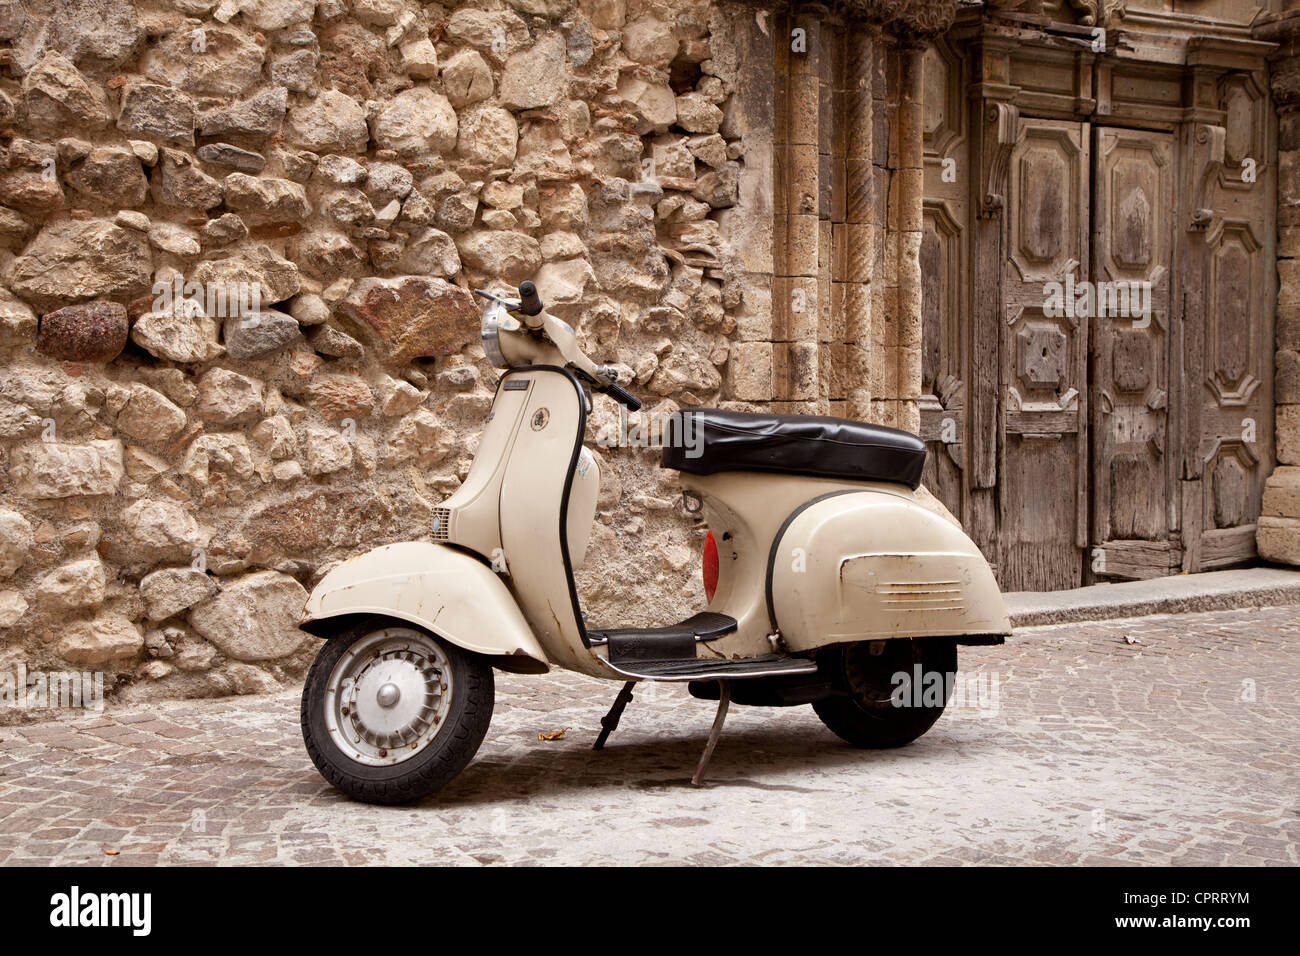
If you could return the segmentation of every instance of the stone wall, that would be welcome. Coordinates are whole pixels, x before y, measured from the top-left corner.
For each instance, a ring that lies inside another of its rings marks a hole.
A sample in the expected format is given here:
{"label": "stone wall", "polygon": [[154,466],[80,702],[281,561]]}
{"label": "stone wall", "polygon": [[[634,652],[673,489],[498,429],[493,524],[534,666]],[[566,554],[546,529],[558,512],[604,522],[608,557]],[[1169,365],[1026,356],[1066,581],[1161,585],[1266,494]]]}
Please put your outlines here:
{"label": "stone wall", "polygon": [[1279,283],[1276,315],[1275,418],[1277,467],[1266,483],[1257,531],[1257,549],[1263,559],[1300,566],[1300,13],[1290,12],[1263,18],[1254,31],[1256,38],[1281,44],[1271,61],[1271,86],[1278,113],[1278,225],[1277,266]]}
{"label": "stone wall", "polygon": [[[300,678],[315,646],[293,627],[306,591],[331,563],[383,542],[426,535],[430,509],[464,478],[496,380],[477,342],[477,311],[467,289],[534,278],[556,313],[576,326],[595,358],[616,361],[655,417],[684,404],[721,402],[736,318],[745,309],[739,260],[719,223],[728,208],[739,232],[752,214],[771,222],[764,181],[746,180],[751,209],[737,209],[749,148],[733,98],[742,65],[733,45],[734,20],[754,24],[754,9],[676,0],[509,0],[451,7],[404,0],[12,0],[0,3],[4,69],[0,82],[0,284],[0,668],[105,670],[110,693],[124,698],[257,692]],[[673,475],[656,471],[654,451],[610,447],[602,452],[606,484],[584,589],[593,620],[669,618],[699,600],[697,534],[673,513]],[[600,399],[589,438],[615,432],[614,409]]]}
{"label": "stone wall", "polygon": [[[125,699],[260,692],[300,680],[317,644],[294,627],[306,592],[334,562],[388,541],[427,537],[430,510],[464,480],[497,379],[477,340],[477,309],[468,290],[534,278],[553,311],[576,328],[593,358],[615,363],[647,408],[624,425],[611,402],[598,398],[587,439],[598,448],[604,483],[580,591],[593,623],[673,621],[703,604],[698,568],[702,532],[678,511],[675,473],[657,470],[658,450],[638,446],[636,430],[691,404],[855,414],[914,428],[919,365],[920,46],[896,36],[949,23],[952,0],[895,0],[864,26],[862,4],[795,7],[668,0],[497,0],[456,6],[405,0],[0,0],[0,670],[103,670],[110,696]],[[810,316],[790,313],[792,285],[805,289]],[[796,51],[789,32],[802,23],[813,42]]]}

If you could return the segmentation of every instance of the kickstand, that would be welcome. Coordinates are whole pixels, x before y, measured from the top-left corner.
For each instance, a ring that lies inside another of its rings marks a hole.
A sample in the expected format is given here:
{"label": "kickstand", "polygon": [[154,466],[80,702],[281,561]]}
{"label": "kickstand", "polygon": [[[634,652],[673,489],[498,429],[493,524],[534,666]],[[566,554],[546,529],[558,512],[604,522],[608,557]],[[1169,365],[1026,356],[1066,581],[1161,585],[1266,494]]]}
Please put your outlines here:
{"label": "kickstand", "polygon": [[632,690],[636,681],[627,681],[623,686],[606,716],[601,720],[602,730],[593,746],[593,750],[601,750],[612,732],[617,728],[623,712],[627,705],[633,698]]}
{"label": "kickstand", "polygon": [[718,681],[719,687],[719,706],[704,751],[691,782],[693,786],[698,787],[702,785],[706,770],[719,739],[730,701],[730,680],[723,679]]}

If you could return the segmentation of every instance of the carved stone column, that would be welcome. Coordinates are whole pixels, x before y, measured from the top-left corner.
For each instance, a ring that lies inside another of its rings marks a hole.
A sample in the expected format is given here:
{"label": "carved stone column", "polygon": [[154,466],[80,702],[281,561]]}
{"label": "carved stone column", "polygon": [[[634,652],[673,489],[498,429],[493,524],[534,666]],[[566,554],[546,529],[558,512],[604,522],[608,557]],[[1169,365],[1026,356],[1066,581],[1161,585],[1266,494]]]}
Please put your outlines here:
{"label": "carved stone column", "polygon": [[845,255],[843,302],[843,347],[839,363],[846,405],[844,412],[850,418],[865,420],[871,415],[868,351],[872,331],[871,288],[874,254],[874,212],[873,137],[874,115],[873,73],[879,37],[879,28],[864,28],[851,31],[847,44],[845,94],[845,224],[843,228]]}
{"label": "carved stone column", "polygon": [[821,66],[828,42],[823,35],[827,8],[819,6],[799,6],[790,17],[787,44],[786,177],[785,209],[787,217],[785,281],[777,284],[776,293],[783,300],[774,304],[775,312],[786,320],[778,325],[774,351],[778,402],[815,402],[818,397],[819,376],[818,349],[820,339],[819,250],[821,242],[822,191],[829,186],[822,174],[820,155],[827,119],[821,111]]}
{"label": "carved stone column", "polygon": [[1278,111],[1278,261],[1277,368],[1274,384],[1278,466],[1264,486],[1264,505],[1256,531],[1256,546],[1262,559],[1300,565],[1300,9],[1271,16],[1255,28],[1255,38],[1283,44],[1270,59],[1270,84]]}
{"label": "carved stone column", "polygon": [[1275,415],[1277,468],[1267,481],[1257,531],[1257,552],[1267,560],[1300,565],[1300,11],[1293,10],[1267,18],[1254,29],[1254,38],[1282,44],[1270,60],[1270,84],[1279,119],[1278,146],[1277,220],[1278,224],[1277,264],[1279,289],[1276,311],[1276,336]]}
{"label": "carved stone column", "polygon": [[923,45],[912,43],[900,49],[900,71],[898,121],[899,146],[896,200],[898,204],[898,302],[895,385],[891,398],[893,425],[917,434],[920,429],[919,398],[921,393],[922,303],[922,282],[920,256],[923,222],[924,178],[924,112]]}
{"label": "carved stone column", "polygon": [[[896,0],[890,3],[840,0],[827,4],[793,4],[773,11],[775,123],[773,211],[774,235],[771,342],[774,411],[819,414],[833,413],[919,431],[922,331],[920,255],[924,188],[924,39],[952,23],[954,0]],[[757,357],[760,345],[745,343],[745,357]]]}

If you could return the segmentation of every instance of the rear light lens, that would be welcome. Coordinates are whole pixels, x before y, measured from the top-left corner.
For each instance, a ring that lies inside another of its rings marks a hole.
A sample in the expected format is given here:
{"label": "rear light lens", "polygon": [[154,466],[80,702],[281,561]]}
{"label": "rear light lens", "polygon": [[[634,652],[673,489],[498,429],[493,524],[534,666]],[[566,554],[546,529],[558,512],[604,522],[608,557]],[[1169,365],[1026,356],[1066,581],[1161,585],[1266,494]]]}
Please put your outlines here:
{"label": "rear light lens", "polygon": [[719,569],[719,557],[715,539],[711,529],[707,535],[704,547],[702,566],[703,583],[707,601],[712,602],[717,588]]}

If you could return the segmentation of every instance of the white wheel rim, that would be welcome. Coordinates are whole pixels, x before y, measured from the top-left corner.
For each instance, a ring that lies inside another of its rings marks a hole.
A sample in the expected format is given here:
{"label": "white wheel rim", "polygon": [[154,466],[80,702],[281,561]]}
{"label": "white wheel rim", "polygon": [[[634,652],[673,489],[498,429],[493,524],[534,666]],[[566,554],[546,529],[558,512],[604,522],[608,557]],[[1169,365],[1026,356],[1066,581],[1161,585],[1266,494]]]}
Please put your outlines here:
{"label": "white wheel rim", "polygon": [[435,739],[445,721],[454,691],[450,663],[437,641],[421,631],[402,627],[392,627],[374,631],[354,643],[337,661],[329,676],[323,708],[326,727],[336,746],[353,761],[370,766],[388,766],[407,761],[421,752]]}

